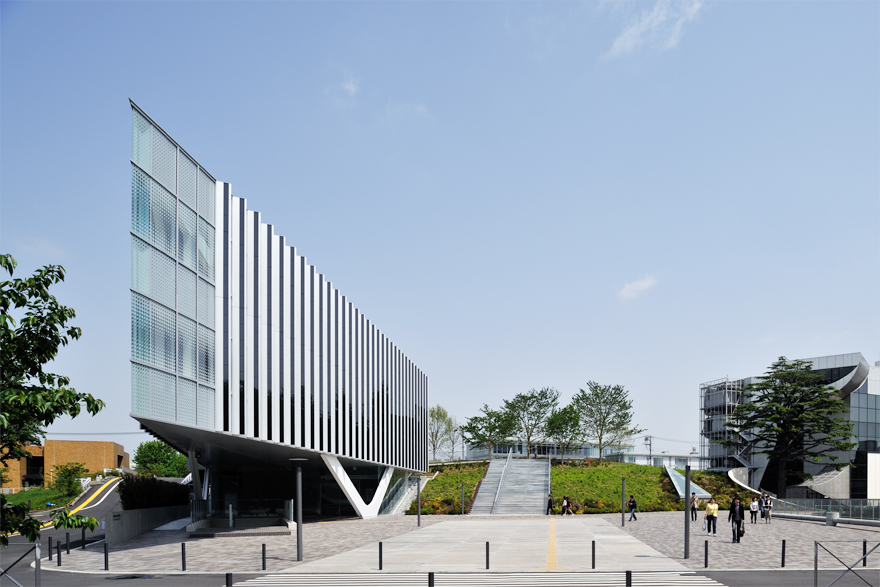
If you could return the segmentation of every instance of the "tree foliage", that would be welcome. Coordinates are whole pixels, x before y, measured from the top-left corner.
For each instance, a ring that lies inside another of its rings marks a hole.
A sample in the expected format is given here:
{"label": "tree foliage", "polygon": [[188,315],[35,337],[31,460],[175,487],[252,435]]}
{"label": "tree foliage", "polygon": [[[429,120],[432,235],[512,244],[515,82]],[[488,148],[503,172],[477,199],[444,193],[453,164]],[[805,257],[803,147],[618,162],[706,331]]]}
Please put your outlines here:
{"label": "tree foliage", "polygon": [[591,380],[587,384],[587,390],[581,389],[575,396],[573,401],[580,413],[585,439],[598,447],[599,451],[599,459],[602,460],[604,447],[610,444],[614,437],[636,429],[632,423],[633,414],[632,409],[632,401],[628,399],[628,393],[622,385],[601,385]]}
{"label": "tree foliage", "polygon": [[433,459],[437,461],[441,449],[449,442],[453,427],[452,420],[446,409],[439,405],[429,408],[428,442],[432,452]]}
{"label": "tree foliage", "polygon": [[583,444],[583,435],[580,414],[574,403],[560,409],[554,409],[548,418],[545,427],[545,436],[559,447],[562,463],[566,453],[571,451]]}
{"label": "tree foliage", "polygon": [[55,466],[52,487],[60,492],[65,496],[73,497],[77,495],[81,492],[81,486],[77,479],[87,476],[88,472],[83,463],[79,462],[73,462]]}
{"label": "tree foliage", "polygon": [[559,391],[549,387],[545,387],[539,390],[531,389],[527,392],[518,394],[511,400],[504,400],[504,410],[508,412],[517,424],[513,433],[525,441],[527,449],[527,457],[531,458],[532,448],[543,442],[545,438],[545,425],[548,417],[558,404]]}
{"label": "tree foliage", "polygon": [[[48,292],[51,286],[64,280],[65,272],[62,266],[45,266],[27,279],[11,278],[18,262],[10,255],[0,255],[0,265],[11,279],[0,282],[0,464],[26,457],[28,453],[22,447],[27,444],[38,444],[45,435],[44,428],[63,415],[75,417],[84,409],[94,415],[104,407],[104,403],[90,394],[78,392],[72,388],[68,377],[44,371],[44,366],[55,358],[60,347],[81,336],[81,330],[69,323],[76,317],[73,309],[62,305]],[[39,538],[39,521],[31,518],[26,504],[13,506],[0,494],[0,544],[7,546],[9,533],[19,532],[32,541]],[[70,523],[89,525],[91,518],[67,515],[64,519]]]}
{"label": "tree foliage", "polygon": [[850,451],[856,447],[856,443],[851,442],[852,422],[844,416],[847,408],[845,402],[836,397],[837,389],[825,384],[823,375],[812,371],[811,362],[799,360],[790,361],[781,356],[758,381],[744,388],[744,402],[733,410],[725,426],[737,432],[739,437],[715,442],[731,448],[740,448],[744,441],[753,443],[752,453],[768,455],[770,461],[777,464],[777,489],[780,499],[785,497],[789,468],[806,460],[818,463],[838,461],[839,457],[832,453]]}
{"label": "tree foliage", "polygon": [[492,410],[485,404],[481,409],[482,415],[475,416],[468,419],[466,424],[461,428],[466,441],[472,446],[485,448],[489,451],[490,457],[494,447],[514,434],[516,429],[516,421],[507,410]]}
{"label": "tree foliage", "polygon": [[133,459],[139,475],[150,475],[158,477],[185,477],[188,473],[186,457],[164,442],[157,440],[140,443],[135,452]]}

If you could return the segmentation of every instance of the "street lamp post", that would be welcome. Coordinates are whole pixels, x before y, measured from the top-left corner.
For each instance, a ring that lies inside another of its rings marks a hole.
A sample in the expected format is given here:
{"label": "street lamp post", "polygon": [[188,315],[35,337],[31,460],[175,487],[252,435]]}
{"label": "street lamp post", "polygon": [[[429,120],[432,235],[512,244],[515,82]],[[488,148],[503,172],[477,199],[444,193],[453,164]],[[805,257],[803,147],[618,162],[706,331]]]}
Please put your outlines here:
{"label": "street lamp post", "polygon": [[296,483],[295,506],[295,519],[297,527],[297,561],[301,562],[303,558],[302,529],[302,468],[301,461],[307,461],[307,458],[291,458],[290,461],[296,461]]}

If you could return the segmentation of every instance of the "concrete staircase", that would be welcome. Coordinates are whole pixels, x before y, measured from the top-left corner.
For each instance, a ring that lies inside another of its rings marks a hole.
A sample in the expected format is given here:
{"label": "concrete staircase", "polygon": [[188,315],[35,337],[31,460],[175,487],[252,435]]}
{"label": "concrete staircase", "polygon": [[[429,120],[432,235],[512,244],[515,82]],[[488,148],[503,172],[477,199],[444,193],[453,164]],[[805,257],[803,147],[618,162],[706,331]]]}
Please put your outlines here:
{"label": "concrete staircase", "polygon": [[479,488],[478,492],[470,511],[469,514],[474,515],[490,515],[501,475],[507,460],[492,460]]}
{"label": "concrete staircase", "polygon": [[[547,460],[531,459],[511,459],[509,460],[497,460],[492,462],[481,485],[470,513],[474,515],[540,515],[545,513],[550,474]],[[507,466],[496,504],[496,493],[506,462]]]}

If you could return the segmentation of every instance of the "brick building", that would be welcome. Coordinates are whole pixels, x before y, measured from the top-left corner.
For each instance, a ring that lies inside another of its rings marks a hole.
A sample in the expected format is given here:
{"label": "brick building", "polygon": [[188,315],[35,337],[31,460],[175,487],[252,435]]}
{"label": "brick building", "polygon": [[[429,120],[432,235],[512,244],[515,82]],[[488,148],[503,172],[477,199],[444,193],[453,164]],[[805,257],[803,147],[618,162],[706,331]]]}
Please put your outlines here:
{"label": "brick building", "polygon": [[46,440],[42,446],[26,446],[25,448],[32,456],[16,460],[8,460],[6,467],[8,471],[5,475],[10,479],[8,483],[4,483],[2,487],[15,489],[42,485],[45,478],[46,484],[51,484],[55,466],[73,462],[82,462],[90,474],[102,473],[104,469],[129,468],[129,455],[124,451],[124,447],[114,442],[94,441],[80,441]]}

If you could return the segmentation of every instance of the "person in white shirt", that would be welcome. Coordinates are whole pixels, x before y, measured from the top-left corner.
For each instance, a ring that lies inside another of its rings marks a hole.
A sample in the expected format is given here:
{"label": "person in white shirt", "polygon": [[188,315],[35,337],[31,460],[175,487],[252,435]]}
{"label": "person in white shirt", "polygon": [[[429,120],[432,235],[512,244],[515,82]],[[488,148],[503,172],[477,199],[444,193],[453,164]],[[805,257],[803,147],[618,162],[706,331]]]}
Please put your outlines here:
{"label": "person in white shirt", "polygon": [[759,510],[759,503],[757,497],[753,497],[753,499],[750,504],[751,523],[756,525],[757,521],[757,517]]}

